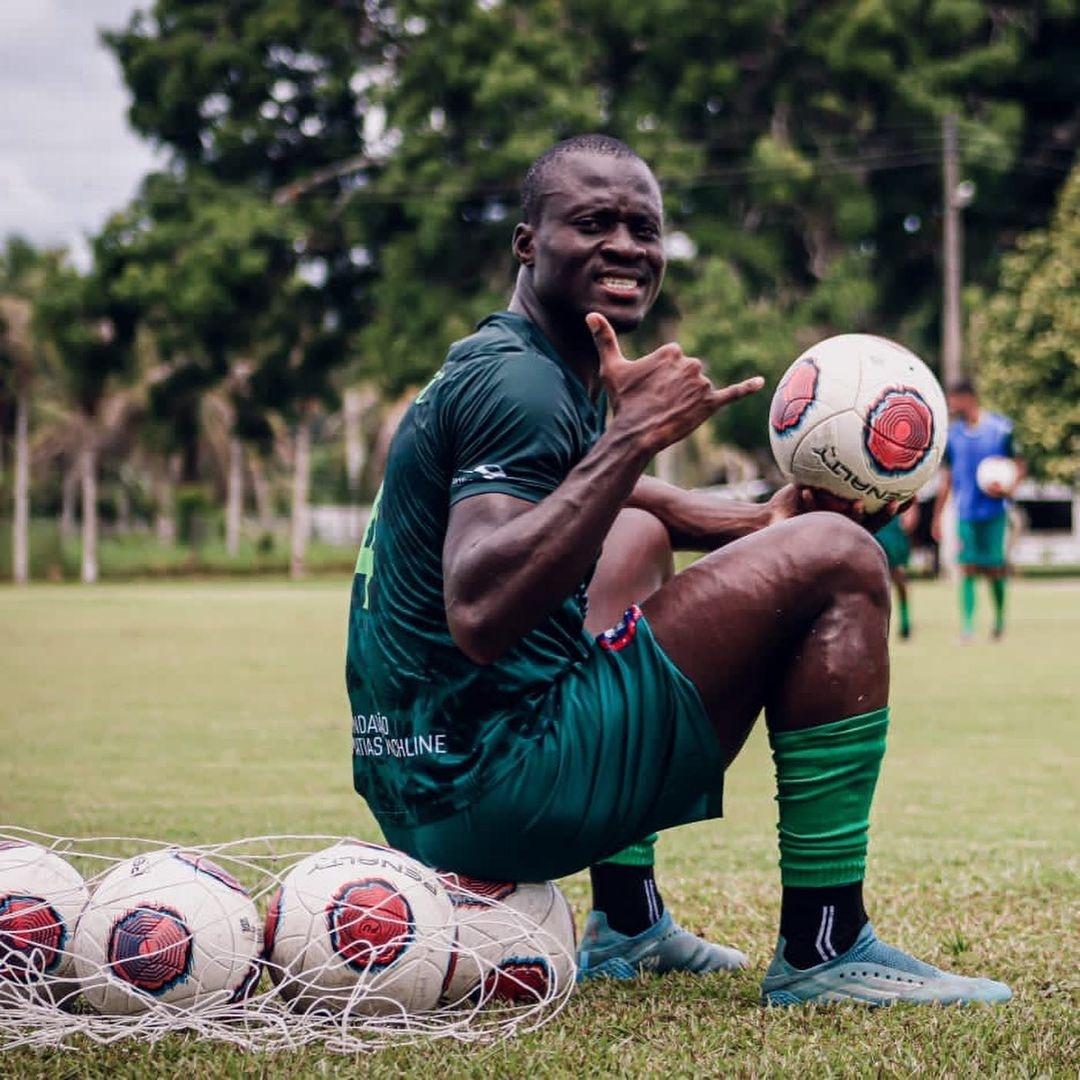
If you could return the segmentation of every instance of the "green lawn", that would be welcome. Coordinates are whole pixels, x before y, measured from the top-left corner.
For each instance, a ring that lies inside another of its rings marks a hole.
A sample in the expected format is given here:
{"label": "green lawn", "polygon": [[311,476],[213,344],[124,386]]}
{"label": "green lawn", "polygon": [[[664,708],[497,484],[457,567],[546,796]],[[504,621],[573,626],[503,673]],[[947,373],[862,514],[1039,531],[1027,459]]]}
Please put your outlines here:
{"label": "green lawn", "polygon": [[[628,1072],[758,1075],[784,1073],[1077,1075],[1080,1029],[1076,1022],[1078,930],[1077,722],[1080,686],[1080,584],[1028,582],[1013,586],[1010,632],[1005,643],[956,647],[952,590],[920,582],[914,592],[915,639],[894,649],[893,728],[874,818],[868,893],[872,917],[883,935],[936,963],[1009,981],[1018,996],[998,1010],[765,1011],[756,1005],[757,986],[773,945],[777,905],[771,773],[760,731],[727,778],[727,820],[678,830],[661,841],[659,876],[668,905],[686,925],[747,949],[754,967],[736,977],[672,978],[580,989],[566,1012],[540,1032],[492,1047],[403,1048],[357,1062],[309,1050],[266,1060],[178,1037],[152,1049],[134,1044],[75,1054],[9,1053],[0,1058],[0,1075],[129,1076],[348,1075],[411,1072],[506,1076]],[[34,587],[0,592],[0,822],[71,835],[127,833],[187,843],[271,832],[320,832],[376,837],[375,824],[350,789],[348,714],[342,676],[347,582],[295,585],[275,582]],[[563,883],[581,918],[587,906],[587,878],[582,874]]]}

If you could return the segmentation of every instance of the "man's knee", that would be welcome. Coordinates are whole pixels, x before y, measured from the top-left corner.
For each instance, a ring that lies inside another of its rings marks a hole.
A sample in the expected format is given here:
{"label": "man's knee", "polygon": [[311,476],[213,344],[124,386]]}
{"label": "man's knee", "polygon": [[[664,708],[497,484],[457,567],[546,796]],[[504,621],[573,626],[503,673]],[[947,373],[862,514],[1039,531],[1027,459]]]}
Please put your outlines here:
{"label": "man's knee", "polygon": [[880,601],[885,606],[889,604],[890,576],[887,560],[883,549],[866,529],[840,514],[829,512],[816,512],[797,519],[804,525],[796,541],[820,563],[820,571],[836,584],[837,588],[862,592]]}

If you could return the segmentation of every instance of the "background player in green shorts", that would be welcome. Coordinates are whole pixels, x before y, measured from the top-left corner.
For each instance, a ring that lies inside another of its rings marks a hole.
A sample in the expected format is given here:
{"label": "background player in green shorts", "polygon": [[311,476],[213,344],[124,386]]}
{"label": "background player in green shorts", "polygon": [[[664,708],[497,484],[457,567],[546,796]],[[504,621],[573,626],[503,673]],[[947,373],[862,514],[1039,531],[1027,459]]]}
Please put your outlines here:
{"label": "background player in green shorts", "polygon": [[996,486],[984,492],[976,481],[979,464],[989,456],[1015,459],[1017,483],[1024,475],[1024,466],[1015,449],[1012,423],[1002,415],[981,408],[974,383],[965,380],[948,387],[947,399],[952,420],[941,475],[932,530],[935,539],[940,541],[942,514],[950,494],[955,501],[959,544],[961,641],[970,641],[973,636],[976,605],[976,577],[983,576],[989,581],[994,613],[991,636],[999,641],[1004,632],[1007,564],[1005,554],[1007,523],[1006,501],[1013,493],[1015,485],[1008,490]]}
{"label": "background player in green shorts", "polygon": [[873,535],[885,552],[891,579],[896,592],[899,621],[899,634],[902,639],[908,639],[911,634],[910,603],[907,575],[907,568],[911,553],[910,534],[916,526],[919,512],[917,506],[913,505],[892,519]]}
{"label": "background player in green shorts", "polygon": [[[722,406],[760,388],[760,378],[719,390],[674,342],[632,363],[621,354],[615,331],[637,327],[658,295],[664,269],[661,193],[648,166],[625,145],[601,135],[561,143],[533,162],[523,185],[524,216],[512,239],[520,270],[510,306],[452,347],[443,367],[411,407],[391,445],[384,484],[358,560],[350,612],[347,680],[353,716],[353,776],[391,843],[431,864],[486,878],[548,878],[599,865],[650,832],[717,813],[724,773],[763,707],[777,773],[782,894],[778,946],[761,992],[765,1001],[1006,1001],[1002,984],[948,975],[878,941],[866,917],[862,896],[870,805],[884,749],[888,712],[888,582],[880,549],[867,531],[839,513],[799,513],[815,504],[812,493],[783,489],[767,506],[724,504],[642,476],[654,453],[687,435]],[[712,948],[677,929],[666,912],[639,934],[618,933],[604,917],[600,884],[582,943],[581,966],[587,972],[617,974],[667,966],[695,968],[693,953]],[[684,544],[713,553],[673,576],[670,550]],[[590,633],[622,610],[621,620],[598,637]],[[687,963],[664,948],[668,939],[681,943]],[[616,894],[652,875],[611,883]]]}

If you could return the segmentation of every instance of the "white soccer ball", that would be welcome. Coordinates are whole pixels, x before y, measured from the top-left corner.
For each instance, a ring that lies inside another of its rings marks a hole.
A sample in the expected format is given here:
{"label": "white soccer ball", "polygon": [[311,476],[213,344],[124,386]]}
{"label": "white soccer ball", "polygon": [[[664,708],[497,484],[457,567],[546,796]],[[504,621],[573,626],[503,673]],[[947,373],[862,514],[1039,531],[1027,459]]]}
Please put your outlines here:
{"label": "white soccer ball", "polygon": [[798,484],[821,489],[847,501],[862,500],[867,511],[872,513],[890,502],[907,500],[934,475],[943,455],[947,437],[947,410],[944,394],[933,372],[913,353],[889,339],[865,334],[842,334],[821,341],[797,358],[781,379],[771,403],[769,430],[772,451],[784,477]]}
{"label": "white soccer ball", "polygon": [[368,1015],[412,1014],[436,1007],[454,955],[456,934],[453,905],[435,872],[396,850],[352,840],[340,842],[301,861],[289,870],[272,899],[266,921],[264,954],[272,977],[284,998],[302,1011],[352,1011]]}
{"label": "white soccer ball", "polygon": [[60,856],[36,843],[0,840],[0,1003],[11,1003],[37,997],[59,1003],[73,996],[77,989],[73,981],[75,973],[71,947],[71,940],[77,920],[90,894],[80,873]]}
{"label": "white soccer ball", "polygon": [[443,877],[457,913],[460,953],[443,997],[448,1004],[500,1002],[515,1004],[530,1004],[545,1001],[571,983],[575,977],[576,934],[572,911],[562,891],[553,883],[507,883],[486,881],[448,873]]}
{"label": "white soccer ball", "polygon": [[1010,494],[1017,481],[1018,475],[1018,468],[1016,463],[1013,459],[1001,456],[990,456],[982,460],[979,464],[976,471],[976,482],[981,491],[987,494],[991,494],[989,489],[995,486]]}
{"label": "white soccer ball", "polygon": [[136,1014],[160,1004],[191,1009],[225,1006],[244,999],[254,988],[260,976],[261,921],[250,895],[232,875],[202,855],[177,849],[167,849],[127,860],[114,867],[99,881],[76,927],[72,947],[85,998],[96,1011],[106,1014]]}

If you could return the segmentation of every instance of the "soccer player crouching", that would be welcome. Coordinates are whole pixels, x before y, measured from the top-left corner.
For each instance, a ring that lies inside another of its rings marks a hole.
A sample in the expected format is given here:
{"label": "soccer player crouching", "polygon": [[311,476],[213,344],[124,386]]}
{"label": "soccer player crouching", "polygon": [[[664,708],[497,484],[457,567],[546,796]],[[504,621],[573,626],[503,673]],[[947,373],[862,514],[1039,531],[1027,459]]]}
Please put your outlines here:
{"label": "soccer player crouching", "polygon": [[[354,778],[391,844],[436,867],[487,879],[544,880],[591,867],[595,901],[578,954],[581,974],[632,975],[641,970],[714,970],[744,965],[742,953],[700,940],[677,926],[664,909],[651,869],[654,832],[719,814],[724,774],[763,708],[776,768],[782,896],[778,945],[761,992],[768,1003],[1005,1001],[1011,994],[1003,984],[947,974],[879,941],[865,915],[862,893],[869,815],[888,727],[888,582],[883,554],[868,531],[838,513],[806,512],[806,493],[785,487],[767,505],[733,504],[678,489],[642,475],[655,453],[685,437],[720,408],[762,387],[760,377],[721,389],[673,342],[631,363],[621,354],[616,332],[636,328],[658,296],[665,267],[660,190],[649,167],[624,144],[604,136],[582,136],[554,146],[530,166],[523,187],[524,219],[513,232],[519,277],[508,309],[483,320],[475,334],[452,346],[443,366],[410,407],[390,447],[385,476],[357,563],[349,622],[347,682],[354,721]],[[671,551],[680,546],[712,553],[674,575]]]}

